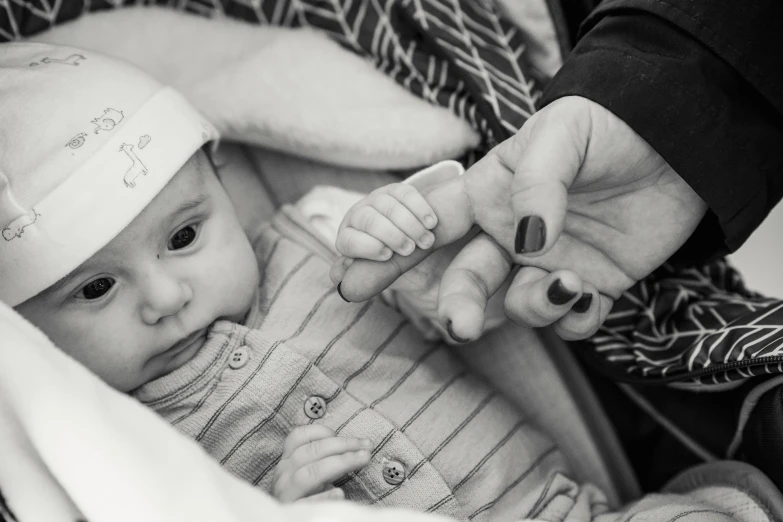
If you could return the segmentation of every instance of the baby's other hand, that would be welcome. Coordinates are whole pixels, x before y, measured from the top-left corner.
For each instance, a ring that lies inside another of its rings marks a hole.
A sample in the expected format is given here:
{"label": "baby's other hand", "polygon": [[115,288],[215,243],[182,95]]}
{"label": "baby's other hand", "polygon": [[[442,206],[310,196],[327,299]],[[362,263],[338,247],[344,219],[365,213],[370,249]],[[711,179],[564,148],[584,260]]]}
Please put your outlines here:
{"label": "baby's other hand", "polygon": [[336,242],[336,249],[345,257],[382,261],[390,259],[394,253],[407,256],[414,252],[416,246],[422,249],[428,249],[433,245],[435,238],[431,230],[438,224],[437,216],[425,199],[414,186],[402,183],[395,183],[380,188],[367,195],[347,212],[340,226]]}
{"label": "baby's other hand", "polygon": [[370,440],[336,436],[333,430],[323,425],[313,424],[296,428],[286,437],[282,456],[274,474],[273,496],[282,502],[288,503],[307,498],[307,500],[328,500],[345,498],[342,491],[331,484],[346,474],[360,470],[369,463],[372,444]]}

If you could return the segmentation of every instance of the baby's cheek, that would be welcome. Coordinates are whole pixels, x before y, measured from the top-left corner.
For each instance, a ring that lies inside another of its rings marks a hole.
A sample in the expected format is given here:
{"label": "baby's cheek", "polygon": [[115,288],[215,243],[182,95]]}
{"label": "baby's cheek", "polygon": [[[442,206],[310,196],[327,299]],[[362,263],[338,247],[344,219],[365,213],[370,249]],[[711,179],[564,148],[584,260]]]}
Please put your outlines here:
{"label": "baby's cheek", "polygon": [[130,321],[125,324],[116,324],[112,325],[106,322],[99,326],[95,325],[91,328],[83,328],[72,331],[63,342],[63,350],[86,367],[101,379],[111,386],[121,391],[128,391],[138,386],[142,367],[144,362],[140,358],[145,351],[137,346],[133,346],[133,340],[142,339],[139,335],[129,331]]}
{"label": "baby's cheek", "polygon": [[251,246],[245,235],[241,234],[234,234],[228,237],[220,249],[221,254],[214,272],[222,275],[214,282],[220,287],[214,290],[224,297],[228,298],[228,304],[234,312],[249,305],[250,301],[255,293],[259,283],[259,277],[258,263]]}

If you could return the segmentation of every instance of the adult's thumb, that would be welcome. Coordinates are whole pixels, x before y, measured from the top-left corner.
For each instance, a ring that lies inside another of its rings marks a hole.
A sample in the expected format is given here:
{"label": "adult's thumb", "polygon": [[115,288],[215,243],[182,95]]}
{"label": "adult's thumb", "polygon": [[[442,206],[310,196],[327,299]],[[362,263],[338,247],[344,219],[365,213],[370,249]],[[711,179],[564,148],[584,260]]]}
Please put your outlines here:
{"label": "adult's thumb", "polygon": [[585,157],[590,131],[590,114],[586,100],[574,97],[561,99],[543,109],[527,122],[519,132],[497,149],[502,162],[515,170],[511,188],[511,203],[516,225],[515,253],[534,256],[547,252],[557,240],[563,229],[567,207],[568,190],[577,175]]}

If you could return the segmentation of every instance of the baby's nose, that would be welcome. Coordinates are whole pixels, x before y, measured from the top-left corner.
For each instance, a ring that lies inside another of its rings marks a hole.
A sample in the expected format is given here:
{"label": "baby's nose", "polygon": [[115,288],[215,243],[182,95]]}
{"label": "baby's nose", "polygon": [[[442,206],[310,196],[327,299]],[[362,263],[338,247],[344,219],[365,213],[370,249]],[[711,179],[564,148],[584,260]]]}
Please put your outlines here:
{"label": "baby's nose", "polygon": [[150,277],[144,289],[144,300],[142,306],[142,319],[149,324],[155,324],[163,318],[178,313],[183,307],[189,303],[193,296],[192,290],[188,284],[179,278],[159,273],[156,277]]}

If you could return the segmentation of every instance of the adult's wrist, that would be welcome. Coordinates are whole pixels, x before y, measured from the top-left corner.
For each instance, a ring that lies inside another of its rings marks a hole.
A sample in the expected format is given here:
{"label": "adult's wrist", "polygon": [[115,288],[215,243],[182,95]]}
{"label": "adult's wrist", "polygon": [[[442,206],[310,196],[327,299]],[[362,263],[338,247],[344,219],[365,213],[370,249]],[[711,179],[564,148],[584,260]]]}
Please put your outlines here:
{"label": "adult's wrist", "polygon": [[633,13],[606,17],[598,21],[584,36],[546,90],[542,99],[542,106],[564,96],[575,95],[589,99],[605,107],[624,121],[649,143],[708,205],[710,211],[689,245],[692,254],[700,252],[701,260],[738,248],[769,212],[766,172],[770,158],[783,164],[783,157],[770,140],[771,135],[783,142],[781,131],[768,122],[750,85],[715,55],[665,20],[646,13]]}

